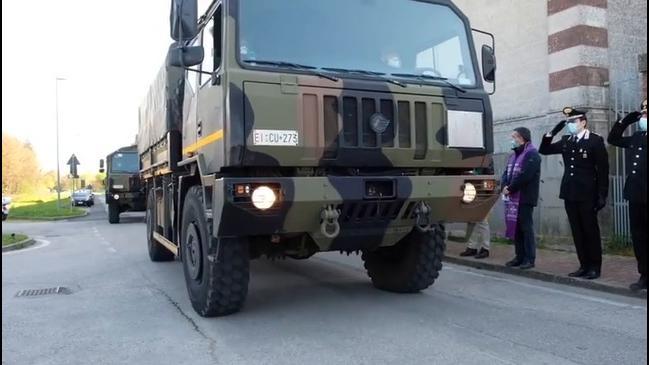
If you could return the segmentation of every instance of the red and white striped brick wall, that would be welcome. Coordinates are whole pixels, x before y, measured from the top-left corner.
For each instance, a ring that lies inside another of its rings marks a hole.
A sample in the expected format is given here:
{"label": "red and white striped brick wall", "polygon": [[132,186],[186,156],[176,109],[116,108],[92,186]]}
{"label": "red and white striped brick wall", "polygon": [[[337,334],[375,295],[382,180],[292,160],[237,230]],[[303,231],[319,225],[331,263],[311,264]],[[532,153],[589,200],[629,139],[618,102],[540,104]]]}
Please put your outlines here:
{"label": "red and white striped brick wall", "polygon": [[607,6],[608,0],[548,0],[548,43],[549,65],[549,90],[551,94],[551,108],[557,110],[566,105],[587,105],[592,106],[602,103],[601,97],[605,92],[605,85],[609,80],[609,68],[607,16]]}

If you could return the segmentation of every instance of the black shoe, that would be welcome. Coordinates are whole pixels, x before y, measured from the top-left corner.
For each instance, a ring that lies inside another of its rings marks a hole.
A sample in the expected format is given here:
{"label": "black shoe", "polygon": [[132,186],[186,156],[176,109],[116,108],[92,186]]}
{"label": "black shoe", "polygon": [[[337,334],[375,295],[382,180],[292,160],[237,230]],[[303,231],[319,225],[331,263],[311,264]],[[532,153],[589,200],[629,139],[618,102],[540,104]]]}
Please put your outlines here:
{"label": "black shoe", "polygon": [[488,258],[490,254],[489,250],[483,249],[481,249],[477,255],[476,254],[475,259],[483,259]]}
{"label": "black shoe", "polygon": [[599,271],[593,270],[589,270],[584,276],[585,279],[590,280],[594,280],[600,278],[601,274]]}
{"label": "black shoe", "polygon": [[511,268],[512,267],[518,267],[522,264],[521,263],[518,259],[513,259],[505,264],[506,266]]}
{"label": "black shoe", "polygon": [[642,277],[635,283],[631,284],[629,288],[630,288],[631,291],[636,292],[643,290],[647,290],[647,281],[646,277]]}
{"label": "black shoe", "polygon": [[467,248],[464,252],[460,253],[460,256],[463,257],[467,257],[476,256],[477,253],[478,255],[478,250],[476,249]]}
{"label": "black shoe", "polygon": [[576,271],[567,275],[570,277],[581,277],[585,276],[588,272],[589,271],[583,268],[581,268]]}
{"label": "black shoe", "polygon": [[524,270],[528,270],[533,268],[536,266],[532,263],[524,263],[519,266],[519,269]]}

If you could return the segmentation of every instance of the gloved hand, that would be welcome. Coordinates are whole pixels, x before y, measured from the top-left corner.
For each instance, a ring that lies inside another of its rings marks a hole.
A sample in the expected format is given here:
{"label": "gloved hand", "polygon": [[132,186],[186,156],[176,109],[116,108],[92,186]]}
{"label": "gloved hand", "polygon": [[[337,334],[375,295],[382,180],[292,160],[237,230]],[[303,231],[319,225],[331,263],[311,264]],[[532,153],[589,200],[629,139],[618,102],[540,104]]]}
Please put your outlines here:
{"label": "gloved hand", "polygon": [[630,113],[624,118],[622,119],[621,123],[627,126],[635,123],[639,121],[640,116],[641,118],[641,113],[636,111]]}
{"label": "gloved hand", "polygon": [[599,197],[596,203],[596,205],[595,210],[598,212],[605,208],[607,204],[607,202],[606,198],[600,197]]}
{"label": "gloved hand", "polygon": [[566,120],[562,120],[562,121],[558,123],[550,133],[553,137],[557,135],[565,126],[567,123],[567,121]]}

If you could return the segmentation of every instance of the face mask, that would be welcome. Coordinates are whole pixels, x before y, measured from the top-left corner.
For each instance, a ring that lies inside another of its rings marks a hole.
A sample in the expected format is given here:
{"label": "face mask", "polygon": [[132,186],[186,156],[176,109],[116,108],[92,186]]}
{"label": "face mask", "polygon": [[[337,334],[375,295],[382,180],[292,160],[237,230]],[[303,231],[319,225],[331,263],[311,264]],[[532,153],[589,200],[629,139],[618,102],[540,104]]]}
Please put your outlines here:
{"label": "face mask", "polygon": [[641,118],[639,122],[639,127],[641,131],[647,131],[647,118],[645,117],[643,118]]}
{"label": "face mask", "polygon": [[568,126],[568,130],[571,135],[576,135],[579,133],[578,126],[576,122],[572,123],[569,123]]}
{"label": "face mask", "polygon": [[511,143],[511,149],[515,150],[516,149],[520,147],[520,145],[516,140],[512,139],[510,143]]}

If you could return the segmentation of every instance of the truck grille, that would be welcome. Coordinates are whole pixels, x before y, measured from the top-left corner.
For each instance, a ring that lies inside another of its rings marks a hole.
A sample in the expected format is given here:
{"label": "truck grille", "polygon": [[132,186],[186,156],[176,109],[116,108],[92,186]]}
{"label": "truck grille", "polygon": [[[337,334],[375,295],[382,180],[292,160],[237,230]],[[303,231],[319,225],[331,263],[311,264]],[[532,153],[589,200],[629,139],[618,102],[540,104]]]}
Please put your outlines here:
{"label": "truck grille", "polygon": [[[429,140],[429,125],[443,125],[443,108],[441,104],[421,101],[397,100],[376,97],[354,96],[344,94],[340,96],[332,95],[322,95],[325,147],[325,158],[335,158],[338,148],[389,148],[414,149],[414,158],[420,160],[425,159]],[[384,133],[378,134],[373,131],[370,126],[370,117],[378,112],[382,113],[391,122]],[[303,94],[303,103],[305,115],[308,109],[318,104],[313,101],[320,96],[311,94]],[[430,118],[435,118],[435,124]]]}
{"label": "truck grille", "polygon": [[404,201],[389,201],[375,202],[350,202],[338,205],[337,209],[341,212],[340,221],[343,226],[376,222],[374,223],[389,221],[396,219],[401,211],[405,203]]}

